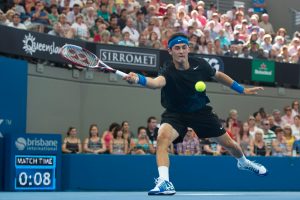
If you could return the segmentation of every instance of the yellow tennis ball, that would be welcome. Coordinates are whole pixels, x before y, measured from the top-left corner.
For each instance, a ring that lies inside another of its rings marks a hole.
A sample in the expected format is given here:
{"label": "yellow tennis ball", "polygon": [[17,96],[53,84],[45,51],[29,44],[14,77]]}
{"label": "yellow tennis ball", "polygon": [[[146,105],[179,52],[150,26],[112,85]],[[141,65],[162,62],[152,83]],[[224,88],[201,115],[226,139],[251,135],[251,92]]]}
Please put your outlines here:
{"label": "yellow tennis ball", "polygon": [[201,92],[203,92],[206,88],[206,84],[202,81],[198,81],[195,85],[195,87],[196,91]]}

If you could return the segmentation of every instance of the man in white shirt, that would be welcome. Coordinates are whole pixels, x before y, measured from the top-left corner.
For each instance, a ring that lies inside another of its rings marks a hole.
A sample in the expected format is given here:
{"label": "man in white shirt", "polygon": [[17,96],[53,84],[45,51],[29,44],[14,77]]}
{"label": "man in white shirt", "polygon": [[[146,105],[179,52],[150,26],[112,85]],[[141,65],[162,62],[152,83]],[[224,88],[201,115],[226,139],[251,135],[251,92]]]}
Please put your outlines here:
{"label": "man in white shirt", "polygon": [[13,15],[12,22],[11,22],[7,25],[10,27],[14,27],[14,28],[26,30],[26,29],[25,25],[20,22],[21,21],[20,16],[18,13],[16,13]]}
{"label": "man in white shirt", "polygon": [[127,25],[123,28],[122,33],[129,32],[130,36],[130,40],[131,40],[135,43],[137,43],[139,38],[139,34],[140,35],[138,31],[134,28],[133,24],[133,20],[130,18],[128,18],[126,24]]}

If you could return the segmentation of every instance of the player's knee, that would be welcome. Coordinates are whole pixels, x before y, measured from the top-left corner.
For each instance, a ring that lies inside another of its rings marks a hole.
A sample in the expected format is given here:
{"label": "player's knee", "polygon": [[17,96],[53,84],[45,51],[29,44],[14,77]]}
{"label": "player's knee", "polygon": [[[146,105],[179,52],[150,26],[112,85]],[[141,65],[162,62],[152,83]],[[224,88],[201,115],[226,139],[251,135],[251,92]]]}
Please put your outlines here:
{"label": "player's knee", "polygon": [[165,131],[161,132],[160,132],[157,138],[157,142],[161,143],[164,142],[162,143],[166,142],[169,142],[171,139],[171,134]]}

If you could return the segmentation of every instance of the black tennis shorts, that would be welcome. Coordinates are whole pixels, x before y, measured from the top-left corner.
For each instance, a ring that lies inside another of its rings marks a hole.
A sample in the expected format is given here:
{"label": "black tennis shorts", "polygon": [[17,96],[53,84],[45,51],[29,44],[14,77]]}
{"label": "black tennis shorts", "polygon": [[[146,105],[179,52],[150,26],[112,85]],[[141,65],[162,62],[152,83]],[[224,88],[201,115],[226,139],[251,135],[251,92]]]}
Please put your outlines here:
{"label": "black tennis shorts", "polygon": [[183,141],[184,136],[185,136],[187,131],[187,127],[193,128],[199,138],[206,138],[217,137],[222,135],[226,133],[226,131],[222,126],[218,117],[215,113],[212,112],[212,107],[210,106],[205,106],[205,107],[198,111],[191,113],[181,113],[171,112],[166,110],[162,115],[162,117],[161,124],[166,123],[170,124],[179,134],[179,137],[172,143],[178,143]]}

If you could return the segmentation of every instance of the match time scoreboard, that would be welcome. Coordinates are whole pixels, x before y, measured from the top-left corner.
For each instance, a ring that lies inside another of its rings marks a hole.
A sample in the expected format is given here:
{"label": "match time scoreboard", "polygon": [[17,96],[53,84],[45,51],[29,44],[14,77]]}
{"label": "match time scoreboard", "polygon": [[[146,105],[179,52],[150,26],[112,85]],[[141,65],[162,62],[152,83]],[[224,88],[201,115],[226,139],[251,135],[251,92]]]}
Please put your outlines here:
{"label": "match time scoreboard", "polygon": [[16,172],[15,179],[15,190],[56,190],[56,156],[47,156],[25,155],[15,155],[15,168]]}
{"label": "match time scoreboard", "polygon": [[16,191],[43,191],[60,190],[61,156],[61,136],[56,134],[25,134],[23,135],[17,135],[11,136],[8,140],[8,144],[5,152],[9,152],[9,156],[6,161],[5,170],[5,190]]}

